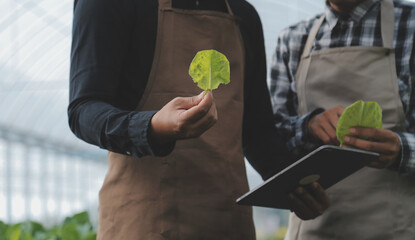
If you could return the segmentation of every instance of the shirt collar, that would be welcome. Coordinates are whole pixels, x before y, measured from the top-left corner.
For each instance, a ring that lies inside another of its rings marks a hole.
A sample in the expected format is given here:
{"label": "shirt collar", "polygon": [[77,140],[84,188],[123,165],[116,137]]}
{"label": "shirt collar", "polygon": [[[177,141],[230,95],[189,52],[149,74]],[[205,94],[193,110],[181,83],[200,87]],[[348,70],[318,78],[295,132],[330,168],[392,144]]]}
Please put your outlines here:
{"label": "shirt collar", "polygon": [[[348,13],[349,19],[357,23],[371,10],[374,5],[380,1],[381,0],[365,0],[358,5],[352,10]],[[326,5],[325,12],[326,20],[331,30],[332,29],[336,26],[336,25],[340,17],[340,15],[330,7],[328,1],[326,1]]]}

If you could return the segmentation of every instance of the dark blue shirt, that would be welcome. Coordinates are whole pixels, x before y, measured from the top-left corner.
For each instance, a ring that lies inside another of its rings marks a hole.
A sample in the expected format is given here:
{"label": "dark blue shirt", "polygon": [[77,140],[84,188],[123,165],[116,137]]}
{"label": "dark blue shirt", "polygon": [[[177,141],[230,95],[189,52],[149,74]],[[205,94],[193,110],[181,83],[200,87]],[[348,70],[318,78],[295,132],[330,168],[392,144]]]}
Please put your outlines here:
{"label": "dark blue shirt", "polygon": [[[142,112],[134,111],[144,91],[151,68],[156,40],[158,0],[79,0],[75,2],[74,12],[70,78],[70,102],[68,110],[70,127],[77,136],[87,142],[108,150],[137,157],[148,156],[165,156],[173,150],[174,143],[158,146],[150,142],[147,136],[147,131],[152,117],[156,111]],[[265,178],[285,165],[287,155],[273,123],[273,115],[266,83],[266,64],[262,26],[256,10],[244,0],[229,0],[233,12],[240,20],[240,29],[243,39],[246,53],[244,93],[243,142],[244,154],[250,162]],[[201,0],[197,1],[177,0],[173,2],[173,7],[181,8],[226,11],[226,6],[223,0]]]}

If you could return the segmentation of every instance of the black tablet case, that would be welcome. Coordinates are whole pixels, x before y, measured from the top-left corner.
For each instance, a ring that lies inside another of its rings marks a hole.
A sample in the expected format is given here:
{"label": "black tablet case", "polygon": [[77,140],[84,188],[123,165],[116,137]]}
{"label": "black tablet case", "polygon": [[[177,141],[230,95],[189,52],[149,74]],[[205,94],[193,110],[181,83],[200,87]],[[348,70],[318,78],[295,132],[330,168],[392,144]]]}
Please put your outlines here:
{"label": "black tablet case", "polygon": [[379,154],[365,151],[326,145],[324,145],[305,156],[270,178],[256,188],[237,199],[237,203],[243,205],[249,205],[285,209],[289,209],[289,204],[288,193],[293,191],[296,187],[301,186],[300,182],[310,175],[309,180],[317,180],[317,176],[319,177],[318,181],[324,189],[326,189],[350,175],[365,166],[371,161],[377,160]]}

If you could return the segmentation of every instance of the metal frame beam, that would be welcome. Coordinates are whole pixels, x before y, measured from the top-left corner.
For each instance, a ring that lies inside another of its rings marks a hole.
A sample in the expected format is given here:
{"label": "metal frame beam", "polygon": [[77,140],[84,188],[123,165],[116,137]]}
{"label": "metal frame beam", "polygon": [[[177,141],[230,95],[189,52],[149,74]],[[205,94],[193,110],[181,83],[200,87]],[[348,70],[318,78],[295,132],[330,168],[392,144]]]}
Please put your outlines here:
{"label": "metal frame beam", "polygon": [[0,124],[0,139],[3,139],[7,142],[17,142],[27,146],[37,147],[51,151],[63,155],[77,157],[93,161],[97,161],[101,162],[106,160],[106,156],[105,152],[103,152],[88,150],[83,149],[73,144],[63,142],[58,139],[51,139],[26,133],[22,131],[6,125]]}

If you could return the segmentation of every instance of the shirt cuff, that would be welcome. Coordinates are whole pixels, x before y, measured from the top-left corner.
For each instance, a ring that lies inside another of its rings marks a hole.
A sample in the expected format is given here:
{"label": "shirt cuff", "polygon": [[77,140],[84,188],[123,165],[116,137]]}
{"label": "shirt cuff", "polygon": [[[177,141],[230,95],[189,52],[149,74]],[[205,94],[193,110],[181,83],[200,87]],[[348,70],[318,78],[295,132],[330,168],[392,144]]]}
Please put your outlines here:
{"label": "shirt cuff", "polygon": [[315,142],[315,140],[313,136],[312,137],[308,130],[308,123],[310,119],[316,115],[321,113],[325,111],[323,108],[318,108],[314,110],[301,117],[300,122],[301,125],[298,125],[297,128],[301,128],[301,130],[303,133],[303,135],[298,137],[301,137],[301,140],[298,141],[307,142]]}
{"label": "shirt cuff", "polygon": [[398,137],[400,138],[401,144],[401,156],[399,166],[398,168],[400,173],[415,173],[415,135],[410,133],[397,133]]}
{"label": "shirt cuff", "polygon": [[322,142],[309,134],[308,129],[308,123],[311,118],[316,115],[325,111],[321,108],[318,108],[300,117],[296,123],[295,130],[295,136],[290,143],[292,149],[293,149],[292,153],[295,158],[299,158],[307,154],[316,148],[323,144]]}
{"label": "shirt cuff", "polygon": [[126,151],[126,154],[136,157],[149,156],[162,157],[166,156],[172,152],[175,146],[175,142],[170,142],[165,144],[159,145],[155,144],[151,142],[148,135],[151,122],[152,118],[157,111],[145,111],[143,112],[138,112],[132,116],[129,123],[129,127],[128,132],[131,140],[133,144],[131,152]]}

